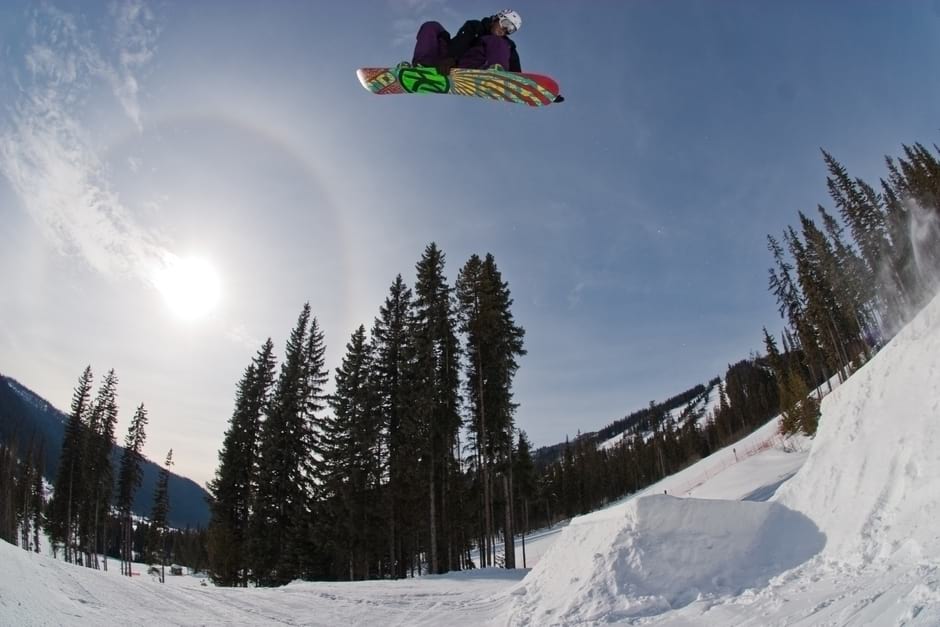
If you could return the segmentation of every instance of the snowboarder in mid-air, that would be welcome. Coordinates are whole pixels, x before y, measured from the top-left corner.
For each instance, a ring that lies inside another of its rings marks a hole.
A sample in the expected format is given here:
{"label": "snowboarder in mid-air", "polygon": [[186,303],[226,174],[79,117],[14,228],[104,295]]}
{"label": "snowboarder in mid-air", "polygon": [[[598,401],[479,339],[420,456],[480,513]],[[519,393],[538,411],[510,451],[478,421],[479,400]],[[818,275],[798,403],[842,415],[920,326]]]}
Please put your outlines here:
{"label": "snowboarder in mid-air", "polygon": [[475,69],[495,69],[521,73],[521,66],[515,43],[508,37],[521,27],[521,18],[516,11],[506,9],[484,19],[467,21],[453,38],[439,22],[433,21],[424,22],[418,30],[412,63],[416,66],[434,67],[442,74],[449,74],[452,68]]}
{"label": "snowboarder in mid-air", "polygon": [[449,94],[477,97],[538,107],[563,102],[558,82],[547,74],[523,73],[515,44],[509,37],[521,27],[521,18],[517,12],[507,9],[482,19],[466,21],[454,37],[437,21],[426,22],[418,29],[412,63],[404,61],[393,67],[359,67],[356,72],[361,85],[367,90],[378,95],[401,94]]}

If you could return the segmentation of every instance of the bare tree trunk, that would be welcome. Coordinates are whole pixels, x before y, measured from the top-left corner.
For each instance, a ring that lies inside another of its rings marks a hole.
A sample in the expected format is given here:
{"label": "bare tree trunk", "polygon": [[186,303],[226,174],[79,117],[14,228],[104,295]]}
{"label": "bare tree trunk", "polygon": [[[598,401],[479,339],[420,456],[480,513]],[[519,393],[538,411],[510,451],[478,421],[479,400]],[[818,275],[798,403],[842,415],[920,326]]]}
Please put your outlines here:
{"label": "bare tree trunk", "polygon": [[432,574],[438,574],[437,547],[437,522],[435,496],[435,468],[433,456],[433,445],[432,448],[432,453],[430,457],[430,474],[429,497],[430,495],[429,510],[430,523],[429,572]]}
{"label": "bare tree trunk", "polygon": [[478,443],[477,457],[478,459],[478,470],[480,485],[481,506],[480,511],[481,519],[481,523],[480,527],[481,531],[479,543],[480,557],[480,567],[484,568],[488,566],[489,550],[488,536],[486,532],[487,526],[487,502],[485,480],[483,455]]}
{"label": "bare tree trunk", "polygon": [[515,554],[512,509],[512,503],[509,470],[503,473],[503,488],[505,501],[504,552],[504,567],[508,569],[515,569]]}
{"label": "bare tree trunk", "polygon": [[100,501],[100,497],[99,493],[100,487],[96,487],[95,494],[95,502],[94,517],[91,534],[90,541],[91,552],[93,556],[93,566],[95,569],[99,569],[98,554],[98,517]]}
{"label": "bare tree trunk", "polygon": [[442,495],[440,507],[440,513],[441,527],[444,534],[444,542],[446,546],[446,555],[441,556],[444,563],[441,565],[441,569],[438,573],[450,571],[451,567],[451,544],[452,540],[450,523],[449,518],[449,511],[447,505],[449,489],[449,481],[448,462],[444,459],[443,464],[444,470],[442,480]]}
{"label": "bare tree trunk", "polygon": [[107,556],[108,546],[108,539],[109,521],[109,514],[106,514],[104,518],[103,545],[103,569],[106,573],[108,570],[108,560]]}
{"label": "bare tree trunk", "polygon": [[523,522],[524,526],[522,534],[522,548],[523,564],[523,568],[527,568],[526,556],[525,539],[527,533],[529,529],[528,499],[524,499],[523,504],[524,508],[523,515]]}
{"label": "bare tree trunk", "polygon": [[67,507],[67,521],[65,537],[65,560],[70,563],[73,561],[72,548],[72,541],[71,537],[72,531],[72,517],[71,513],[72,501],[72,492],[74,461],[70,463],[69,487]]}
{"label": "bare tree trunk", "polygon": [[492,494],[489,473],[489,463],[484,395],[482,353],[478,343],[477,352],[479,411],[479,427],[480,437],[478,443],[480,450],[481,466],[483,483],[484,505],[484,528],[487,541],[486,551],[487,557],[483,561],[485,566],[492,565],[492,556],[495,552],[495,548],[492,543],[493,529]]}

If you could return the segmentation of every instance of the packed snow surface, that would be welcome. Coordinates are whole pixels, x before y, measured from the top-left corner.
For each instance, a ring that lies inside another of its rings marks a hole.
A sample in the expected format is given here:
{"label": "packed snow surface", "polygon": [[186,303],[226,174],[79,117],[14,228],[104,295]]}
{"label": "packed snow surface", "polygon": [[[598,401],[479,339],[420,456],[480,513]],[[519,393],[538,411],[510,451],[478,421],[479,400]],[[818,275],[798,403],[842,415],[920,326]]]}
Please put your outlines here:
{"label": "packed snow surface", "polygon": [[938,297],[858,373],[824,399],[819,432],[812,442],[782,445],[773,424],[635,496],[551,530],[543,531],[528,544],[530,571],[485,570],[400,581],[341,583],[296,583],[277,589],[222,589],[203,585],[194,577],[169,577],[164,586],[145,576],[127,579],[115,573],[92,572],[0,543],[0,625],[130,624],[491,625],[604,625],[614,623],[684,625],[940,625],[940,486],[940,301]]}

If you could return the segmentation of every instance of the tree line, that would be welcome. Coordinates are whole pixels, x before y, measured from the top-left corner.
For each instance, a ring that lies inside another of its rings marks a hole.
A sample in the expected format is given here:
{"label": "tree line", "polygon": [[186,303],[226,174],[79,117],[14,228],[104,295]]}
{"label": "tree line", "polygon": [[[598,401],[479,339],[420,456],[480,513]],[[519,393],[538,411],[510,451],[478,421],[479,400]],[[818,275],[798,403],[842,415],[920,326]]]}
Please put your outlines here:
{"label": "tree line", "polygon": [[114,370],[107,372],[95,396],[92,368],[87,366],[74,389],[57,469],[49,499],[43,474],[42,443],[30,438],[27,446],[21,447],[17,435],[0,447],[0,538],[29,550],[40,552],[42,530],[48,535],[54,558],[61,553],[65,561],[95,569],[108,569],[108,556],[120,560],[122,574],[132,575],[131,564],[137,560],[164,564],[169,557],[187,565],[200,563],[199,551],[193,548],[193,539],[200,537],[200,530],[174,530],[169,527],[169,469],[173,462],[171,449],[157,479],[150,519],[137,517],[132,512],[134,497],[141,484],[143,455],[148,414],[143,403],[137,407],[125,437],[123,453],[118,461],[115,455],[115,430],[118,418],[117,391],[118,379]]}
{"label": "tree line", "polygon": [[41,552],[40,532],[43,526],[43,515],[45,500],[45,488],[42,471],[43,465],[42,453],[43,449],[42,444],[33,438],[22,448],[15,435],[10,442],[0,442],[0,540],[19,546],[28,551]]}
{"label": "tree line", "polygon": [[[517,511],[513,504],[520,483],[512,476],[518,451],[512,384],[523,349],[524,330],[513,320],[511,295],[492,255],[474,255],[461,267],[453,286],[445,278],[445,254],[432,242],[417,263],[413,289],[398,274],[368,332],[363,324],[351,334],[340,366],[335,369],[333,394],[324,392],[330,376],[324,362],[325,336],[308,303],[302,308],[278,368],[271,339],[261,347],[237,385],[234,411],[224,438],[214,479],[209,484],[212,517],[209,529],[210,574],[218,584],[233,586],[284,584],[296,578],[350,580],[444,572],[496,564],[498,543],[504,545],[500,563],[513,568]],[[474,546],[481,549],[476,562],[470,557]]]}
{"label": "tree line", "polygon": [[782,351],[775,339],[764,329],[764,346],[780,387],[784,432],[816,432],[820,396],[809,393],[834,378],[843,381],[856,370],[936,293],[940,266],[940,150],[935,145],[933,152],[920,144],[902,145],[903,157],[885,157],[887,176],[880,179],[877,187],[851,175],[830,153],[823,151],[829,194],[838,212],[838,217],[821,205],[816,208],[817,218],[799,212],[799,228],[787,227],[781,240],[768,235],[768,247],[774,260],[768,281],[786,325],[781,337]]}

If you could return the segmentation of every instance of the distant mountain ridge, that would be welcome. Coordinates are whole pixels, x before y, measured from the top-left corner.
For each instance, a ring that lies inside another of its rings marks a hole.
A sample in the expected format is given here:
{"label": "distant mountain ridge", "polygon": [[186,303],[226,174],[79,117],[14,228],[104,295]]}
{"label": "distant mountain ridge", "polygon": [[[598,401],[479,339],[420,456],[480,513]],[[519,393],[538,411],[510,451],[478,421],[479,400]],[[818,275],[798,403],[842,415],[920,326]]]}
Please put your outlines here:
{"label": "distant mountain ridge", "polygon": [[[660,403],[651,403],[650,407],[641,409],[613,422],[597,431],[581,433],[571,440],[588,440],[596,446],[611,446],[613,442],[629,435],[641,435],[651,433],[667,419],[672,420],[675,426],[679,426],[682,421],[690,419],[700,420],[707,417],[708,411],[713,408],[714,401],[717,397],[717,387],[721,378],[715,377],[706,384],[700,384]],[[566,442],[537,448],[532,455],[537,464],[549,464],[561,458]]]}
{"label": "distant mountain ridge", "polygon": [[[41,438],[44,448],[44,475],[51,484],[56,475],[68,415],[57,409],[40,396],[14,379],[0,374],[0,441],[10,442],[15,435],[23,446],[28,446],[31,438]],[[205,489],[190,479],[171,472],[169,483],[170,506],[169,519],[170,525],[179,528],[192,527],[206,527],[209,521],[208,494]],[[141,485],[136,494],[133,506],[134,513],[143,516],[149,516],[152,506],[153,495],[161,464],[145,459],[142,464],[143,477]],[[116,445],[112,453],[113,466],[117,468],[124,449]]]}

